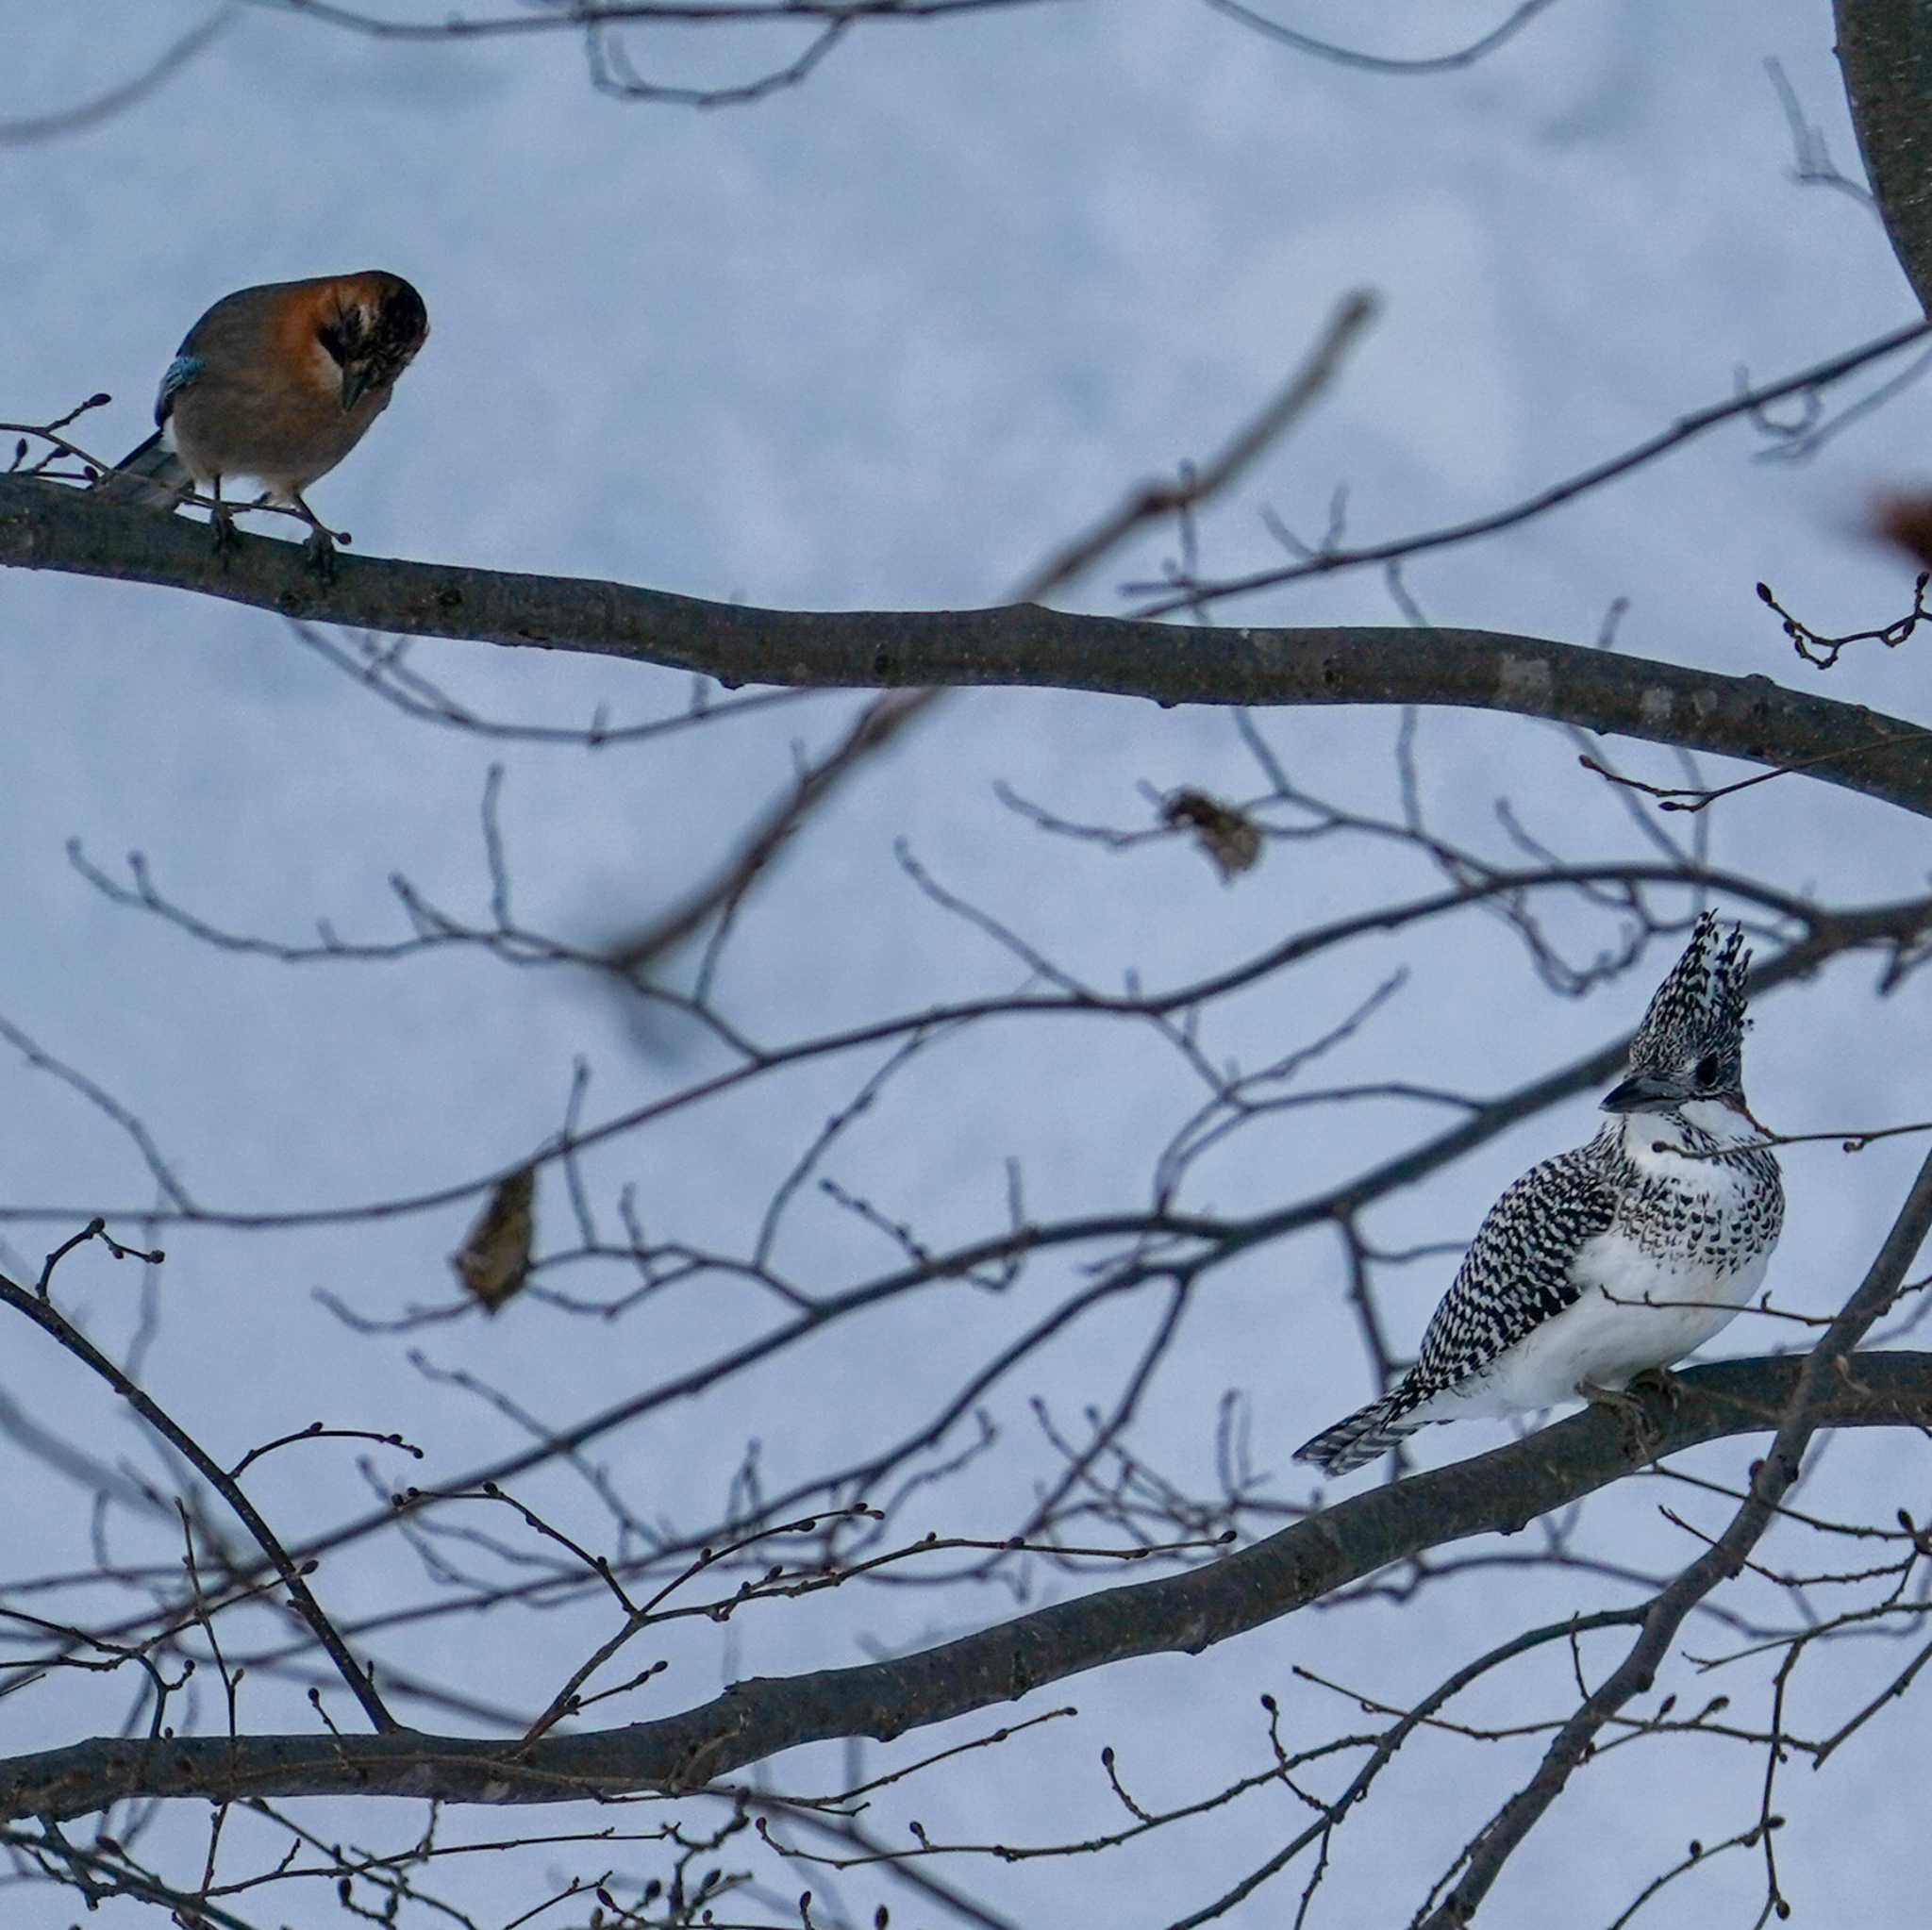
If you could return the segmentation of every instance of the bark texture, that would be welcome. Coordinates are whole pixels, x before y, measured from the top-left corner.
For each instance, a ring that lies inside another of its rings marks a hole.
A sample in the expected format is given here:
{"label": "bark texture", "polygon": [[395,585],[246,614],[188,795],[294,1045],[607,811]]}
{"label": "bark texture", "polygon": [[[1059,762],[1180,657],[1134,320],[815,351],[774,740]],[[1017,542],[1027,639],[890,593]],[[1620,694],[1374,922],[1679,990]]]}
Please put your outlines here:
{"label": "bark texture", "polygon": [[1590,729],[1785,768],[1932,816],[1932,732],[1910,721],[1781,686],[1763,674],[1736,676],[1538,638],[1467,628],[1198,626],[1072,614],[1036,606],[927,612],[821,612],[758,609],[608,582],[344,556],[326,584],[305,566],[294,544],[244,536],[219,557],[197,523],[99,503],[78,490],[30,478],[0,478],[0,562],[177,588],[299,618],[400,634],[591,653],[665,665],[736,683],[825,687],[1030,686],[1116,693],[1160,702],[1267,707],[1418,704],[1483,709],[1566,722]]}
{"label": "bark texture", "polygon": [[[101,1738],[0,1763],[0,1820],[77,1818],[127,1797],[277,1798],[323,1794],[429,1797],[456,1803],[551,1803],[695,1787],[802,1744],[860,1735],[880,1740],[1016,1699],[1078,1673],[1149,1654],[1195,1652],[1280,1619],[1389,1564],[1481,1533],[1512,1533],[1644,1465],[1621,1419],[1593,1409],[1491,1453],[1356,1495],[1224,1559],[1175,1575],[1095,1590],[905,1657],[782,1678],[748,1678],[708,1703],[661,1720],[582,1735],[550,1733],[534,1743],[408,1732],[374,1735],[307,1734],[145,1739]],[[1726,1436],[1771,1431],[1786,1421],[1806,1356],[1733,1360],[1689,1372],[1675,1408],[1655,1401],[1647,1409],[1658,1456]],[[1932,1425],[1932,1354],[1886,1352],[1859,1355],[1816,1388],[1804,1411],[1819,1427]]]}

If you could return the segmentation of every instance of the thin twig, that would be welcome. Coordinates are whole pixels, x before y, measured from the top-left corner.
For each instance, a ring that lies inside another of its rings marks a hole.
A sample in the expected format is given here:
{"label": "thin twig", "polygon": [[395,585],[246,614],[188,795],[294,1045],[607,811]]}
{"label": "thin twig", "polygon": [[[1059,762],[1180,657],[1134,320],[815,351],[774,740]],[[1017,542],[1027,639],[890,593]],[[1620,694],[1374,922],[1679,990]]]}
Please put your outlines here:
{"label": "thin twig", "polygon": [[185,1456],[237,1514],[289,1591],[291,1603],[314,1634],[378,1733],[397,1733],[402,1726],[386,1709],[363,1666],[355,1660],[303,1578],[318,1565],[312,1558],[298,1567],[233,1477],[148,1395],[70,1323],[47,1299],[0,1274],[0,1301],[25,1316],[95,1373]]}

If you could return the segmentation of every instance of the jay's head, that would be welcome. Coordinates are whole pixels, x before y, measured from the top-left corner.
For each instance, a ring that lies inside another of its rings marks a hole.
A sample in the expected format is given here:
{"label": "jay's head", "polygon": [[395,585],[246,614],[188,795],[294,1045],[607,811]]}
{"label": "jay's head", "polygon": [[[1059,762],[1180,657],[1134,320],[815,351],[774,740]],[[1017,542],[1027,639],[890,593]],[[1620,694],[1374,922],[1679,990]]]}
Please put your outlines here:
{"label": "jay's head", "polygon": [[338,278],[324,289],[315,325],[316,340],[339,370],[342,410],[352,410],[366,393],[388,389],[419,351],[429,333],[426,309],[419,293],[407,280],[384,271],[372,271]]}

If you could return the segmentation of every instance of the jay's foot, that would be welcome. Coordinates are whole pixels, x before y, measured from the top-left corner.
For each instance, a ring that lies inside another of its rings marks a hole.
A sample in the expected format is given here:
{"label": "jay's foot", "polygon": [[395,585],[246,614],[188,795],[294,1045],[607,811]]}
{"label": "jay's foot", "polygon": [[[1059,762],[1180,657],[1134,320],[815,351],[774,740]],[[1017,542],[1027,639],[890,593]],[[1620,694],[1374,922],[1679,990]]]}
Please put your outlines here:
{"label": "jay's foot", "polygon": [[337,546],[332,533],[317,524],[302,546],[302,554],[306,566],[325,584],[331,583],[335,575]]}

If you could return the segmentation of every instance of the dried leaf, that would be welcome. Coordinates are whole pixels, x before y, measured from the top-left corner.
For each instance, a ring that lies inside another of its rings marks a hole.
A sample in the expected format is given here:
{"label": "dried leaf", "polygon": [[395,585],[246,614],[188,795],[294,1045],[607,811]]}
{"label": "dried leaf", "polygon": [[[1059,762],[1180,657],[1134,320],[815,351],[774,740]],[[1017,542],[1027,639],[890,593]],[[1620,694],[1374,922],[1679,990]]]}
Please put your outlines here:
{"label": "dried leaf", "polygon": [[535,1167],[526,1165],[500,1182],[450,1263],[466,1289],[492,1314],[523,1287],[529,1270],[534,1235]]}
{"label": "dried leaf", "polygon": [[1876,534],[1905,550],[1922,563],[1932,564],[1932,495],[1900,493],[1884,495],[1874,504],[1873,520]]}
{"label": "dried leaf", "polygon": [[1258,826],[1244,813],[1201,791],[1184,789],[1167,795],[1162,807],[1162,822],[1171,827],[1191,827],[1198,845],[1213,863],[1224,882],[1256,866],[1261,854],[1262,839]]}

